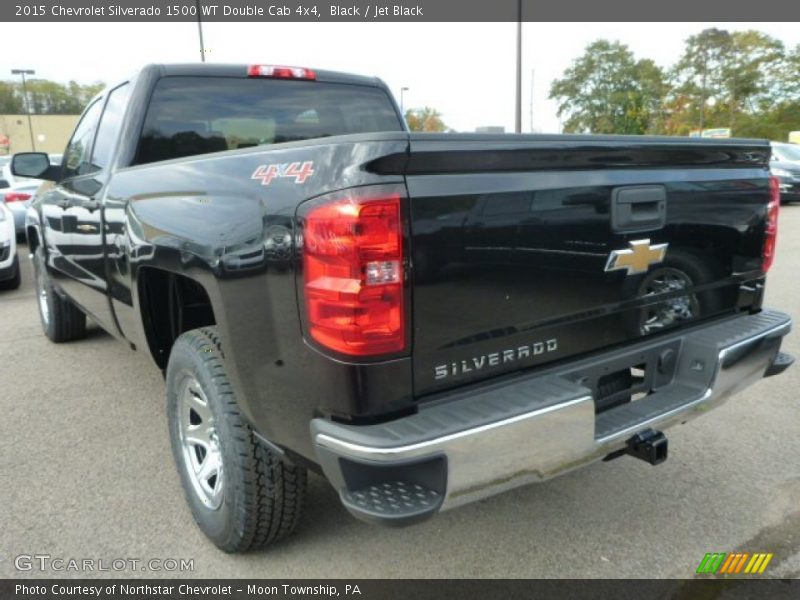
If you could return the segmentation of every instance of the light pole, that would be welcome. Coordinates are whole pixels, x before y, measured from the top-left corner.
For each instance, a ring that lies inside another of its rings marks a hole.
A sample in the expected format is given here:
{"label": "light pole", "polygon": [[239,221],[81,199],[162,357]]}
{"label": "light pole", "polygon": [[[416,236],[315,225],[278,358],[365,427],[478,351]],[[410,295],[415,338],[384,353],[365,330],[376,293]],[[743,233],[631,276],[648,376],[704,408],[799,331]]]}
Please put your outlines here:
{"label": "light pole", "polygon": [[535,71],[533,68],[531,71],[531,86],[530,109],[530,132],[533,133],[534,131],[533,122],[534,124],[534,91]]}
{"label": "light pole", "polygon": [[404,93],[408,91],[409,91],[409,87],[401,87],[400,90],[400,103],[401,113],[404,117]]}
{"label": "light pole", "polygon": [[205,62],[205,55],[203,35],[201,13],[200,0],[195,0],[195,3],[197,15],[198,30],[200,47],[201,62]]}
{"label": "light pole", "polygon": [[35,75],[35,70],[27,69],[12,69],[11,71],[12,75],[21,75],[22,80],[23,94],[30,136],[32,149],[34,152],[36,151],[29,104],[25,76],[28,75]]}
{"label": "light pole", "polygon": [[516,58],[516,94],[515,117],[515,133],[521,133],[522,111],[522,102],[521,98],[522,90],[522,0],[517,0],[517,23]]}

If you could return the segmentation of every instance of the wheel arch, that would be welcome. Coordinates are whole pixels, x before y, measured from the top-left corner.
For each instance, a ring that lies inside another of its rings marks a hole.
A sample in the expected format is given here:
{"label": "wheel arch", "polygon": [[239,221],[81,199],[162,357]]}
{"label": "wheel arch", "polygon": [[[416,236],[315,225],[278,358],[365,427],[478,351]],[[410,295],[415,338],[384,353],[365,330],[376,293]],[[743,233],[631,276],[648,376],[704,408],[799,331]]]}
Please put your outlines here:
{"label": "wheel arch", "polygon": [[38,229],[31,225],[26,226],[26,236],[30,255],[34,253],[41,242],[39,236]]}
{"label": "wheel arch", "polygon": [[208,292],[202,283],[186,275],[158,267],[149,265],[140,267],[136,276],[140,315],[149,351],[154,361],[162,370],[166,369],[172,347],[176,339],[184,332],[201,327],[217,325],[217,322]]}

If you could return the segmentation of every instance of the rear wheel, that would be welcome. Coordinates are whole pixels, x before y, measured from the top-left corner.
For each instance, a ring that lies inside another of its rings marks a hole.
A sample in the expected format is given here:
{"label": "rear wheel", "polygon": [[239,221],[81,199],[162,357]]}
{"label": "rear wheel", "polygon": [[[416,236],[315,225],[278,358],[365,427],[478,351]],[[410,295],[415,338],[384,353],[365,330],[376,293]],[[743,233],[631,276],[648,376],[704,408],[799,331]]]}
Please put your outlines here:
{"label": "rear wheel", "polygon": [[240,410],[225,369],[223,354],[216,328],[207,327],[183,333],[176,341],[172,349],[166,374],[168,420],[173,453],[187,501],[197,524],[210,540],[225,552],[240,552],[264,547],[290,534],[299,522],[306,486],[306,469],[283,461],[279,454],[259,442]]}
{"label": "rear wheel", "polygon": [[83,336],[86,328],[86,315],[70,301],[62,297],[55,291],[45,266],[44,250],[40,245],[35,251],[33,261],[37,301],[42,327],[45,334],[52,342],[59,343],[75,340]]}

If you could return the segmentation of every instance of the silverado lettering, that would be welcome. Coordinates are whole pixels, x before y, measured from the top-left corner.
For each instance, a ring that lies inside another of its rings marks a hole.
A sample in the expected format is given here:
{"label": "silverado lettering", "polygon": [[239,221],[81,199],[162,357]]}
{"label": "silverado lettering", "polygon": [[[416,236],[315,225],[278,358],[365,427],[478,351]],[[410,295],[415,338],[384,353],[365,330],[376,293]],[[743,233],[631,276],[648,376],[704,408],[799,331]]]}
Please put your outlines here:
{"label": "silverado lettering", "polygon": [[[36,301],[44,334],[55,343],[80,339],[88,317],[134,349],[147,354],[165,376],[167,425],[175,463],[194,521],[217,546],[230,553],[268,545],[293,531],[301,513],[309,467],[324,475],[349,513],[368,522],[400,526],[594,461],[629,454],[656,466],[667,458],[666,428],[708,412],[751,384],[784,371],[794,361],[780,346],[791,327],[790,316],[762,306],[767,273],[774,258],[780,187],[769,171],[770,145],[760,140],[629,136],[411,134],[386,85],[378,79],[298,67],[208,64],[147,66],[96,95],[83,113],[58,168],[42,153],[16,153],[10,167],[17,176],[47,179],[26,211],[26,232],[35,273]],[[317,586],[308,593],[329,594],[335,587]],[[332,14],[354,15],[356,10],[332,7]],[[267,494],[252,476],[271,482]]]}
{"label": "silverado lettering", "polygon": [[558,348],[557,339],[551,339],[544,342],[538,342],[480,356],[447,364],[438,365],[434,367],[435,379],[443,379],[450,376],[469,373],[475,370],[482,370],[485,366],[492,367],[543,354],[547,352],[555,352]]}

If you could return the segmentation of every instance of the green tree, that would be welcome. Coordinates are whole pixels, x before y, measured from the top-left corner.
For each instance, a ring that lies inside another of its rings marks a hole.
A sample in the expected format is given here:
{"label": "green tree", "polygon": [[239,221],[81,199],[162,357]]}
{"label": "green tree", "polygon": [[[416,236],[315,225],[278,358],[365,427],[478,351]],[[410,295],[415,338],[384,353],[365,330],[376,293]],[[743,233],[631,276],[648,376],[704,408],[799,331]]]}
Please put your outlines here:
{"label": "green tree", "polygon": [[628,47],[616,41],[598,40],[587,46],[583,55],[573,62],[562,78],[552,82],[549,98],[558,100],[558,117],[566,117],[563,130],[570,132],[641,134],[656,131],[663,117],[661,107],[666,88],[664,72],[650,59],[637,60]]}
{"label": "green tree", "polygon": [[782,42],[758,31],[750,30],[731,33],[730,53],[723,63],[722,75],[728,110],[729,120],[728,127],[735,129],[737,115],[743,112],[753,113],[774,103],[781,100],[787,90],[780,80],[785,58],[785,50]]}
{"label": "green tree", "polygon": [[792,50],[785,52],[783,60],[779,66],[772,70],[776,78],[776,84],[782,93],[779,98],[778,102],[800,102],[800,44],[797,44]]}
{"label": "green tree", "polygon": [[[684,114],[678,116],[677,122],[689,120],[695,121],[696,127],[700,129],[709,127],[708,120],[710,108],[714,107],[719,98],[724,96],[725,65],[731,50],[732,42],[730,33],[725,30],[710,28],[688,38],[683,54],[670,73],[674,95],[686,100],[686,103],[674,104],[672,109]],[[709,108],[710,98],[714,104]]]}
{"label": "green tree", "polygon": [[0,114],[17,114],[23,112],[24,110],[22,103],[21,97],[17,95],[14,85],[8,82],[0,81]]}
{"label": "green tree", "polygon": [[735,131],[743,114],[752,115],[764,110],[784,97],[786,88],[780,81],[784,68],[785,54],[782,42],[763,33],[752,30],[732,32],[718,29],[708,29],[688,39],[682,56],[671,72],[673,90],[670,104],[673,110],[671,133],[683,133],[687,129],[698,129],[714,127],[728,127]]}
{"label": "green tree", "polygon": [[408,109],[405,114],[405,118],[410,130],[420,132],[443,132],[448,129],[443,121],[439,112],[433,108],[427,106],[419,109]]}
{"label": "green tree", "polygon": [[780,41],[761,32],[753,30],[731,32],[719,29],[707,29],[688,38],[683,52],[666,77],[659,66],[647,59],[637,60],[625,45],[604,40],[594,41],[551,88],[550,97],[559,100],[559,116],[566,116],[565,131],[573,132],[622,133],[664,133],[674,135],[689,135],[691,131],[703,128],[730,127],[735,136],[785,140],[789,131],[800,130],[800,46],[787,50]]}
{"label": "green tree", "polygon": [[[105,86],[101,83],[82,85],[72,81],[66,84],[40,79],[31,79],[26,82],[29,106],[32,114],[80,114],[92,97]],[[9,82],[0,81],[0,114],[13,114],[25,112],[24,92],[21,83],[17,81]]]}

